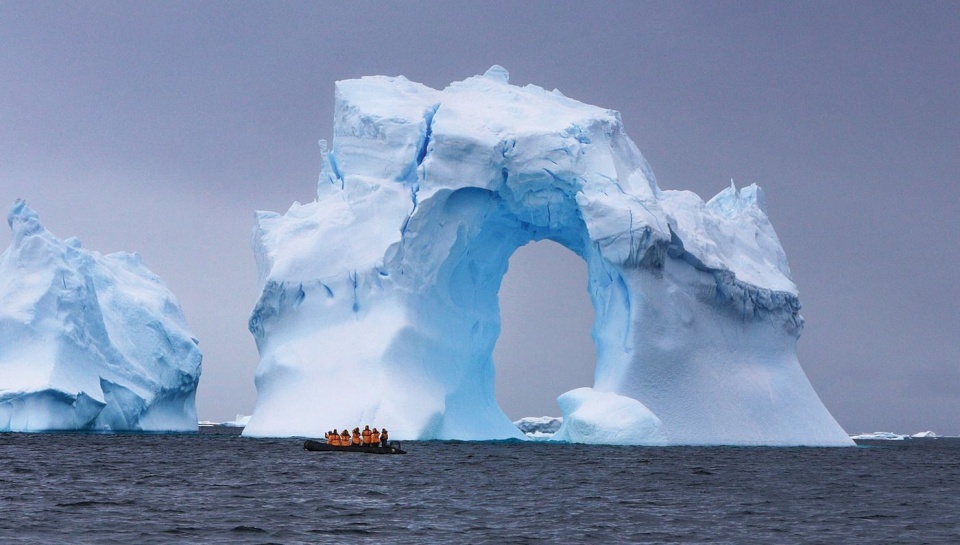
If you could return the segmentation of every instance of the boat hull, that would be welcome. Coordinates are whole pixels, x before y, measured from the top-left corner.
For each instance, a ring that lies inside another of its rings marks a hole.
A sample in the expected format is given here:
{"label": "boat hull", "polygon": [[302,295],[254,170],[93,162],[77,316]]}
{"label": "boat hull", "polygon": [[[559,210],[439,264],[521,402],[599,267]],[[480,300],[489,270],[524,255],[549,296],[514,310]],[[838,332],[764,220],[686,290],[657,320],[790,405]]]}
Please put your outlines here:
{"label": "boat hull", "polygon": [[306,440],[304,443],[304,449],[309,451],[332,452],[353,452],[377,454],[406,454],[406,451],[402,450],[396,444],[392,444],[385,446],[365,446],[361,445],[339,446],[330,445],[324,442],[312,440]]}

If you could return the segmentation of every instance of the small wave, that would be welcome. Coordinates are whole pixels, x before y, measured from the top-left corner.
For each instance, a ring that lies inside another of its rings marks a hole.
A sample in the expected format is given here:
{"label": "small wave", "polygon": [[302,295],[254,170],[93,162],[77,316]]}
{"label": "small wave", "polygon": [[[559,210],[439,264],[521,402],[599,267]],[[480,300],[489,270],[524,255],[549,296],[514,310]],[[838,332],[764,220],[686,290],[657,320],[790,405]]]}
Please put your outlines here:
{"label": "small wave", "polygon": [[83,500],[78,501],[68,502],[60,502],[55,504],[56,507],[82,507],[105,506],[119,506],[130,505],[134,502],[113,501]]}
{"label": "small wave", "polygon": [[855,517],[862,520],[873,520],[892,519],[899,518],[895,515],[883,514],[872,514],[866,515]]}
{"label": "small wave", "polygon": [[231,531],[241,533],[266,533],[266,530],[258,527],[252,526],[241,525],[233,528]]}

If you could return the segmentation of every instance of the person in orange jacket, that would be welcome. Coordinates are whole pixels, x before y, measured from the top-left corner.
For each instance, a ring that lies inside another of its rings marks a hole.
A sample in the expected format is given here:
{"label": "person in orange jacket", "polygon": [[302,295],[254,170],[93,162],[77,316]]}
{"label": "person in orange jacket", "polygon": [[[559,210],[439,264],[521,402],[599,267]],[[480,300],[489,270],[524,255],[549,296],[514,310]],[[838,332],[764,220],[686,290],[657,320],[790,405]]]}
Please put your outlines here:
{"label": "person in orange jacket", "polygon": [[340,446],[340,436],[338,431],[335,429],[328,435],[329,444],[333,446]]}
{"label": "person in orange jacket", "polygon": [[372,433],[369,426],[367,424],[362,432],[362,439],[363,445],[368,446],[372,445]]}
{"label": "person in orange jacket", "polygon": [[374,446],[378,446],[380,442],[380,435],[381,435],[377,428],[373,428],[371,438],[371,444]]}
{"label": "person in orange jacket", "polygon": [[354,428],[352,432],[351,443],[353,446],[357,446],[361,445],[361,439],[360,432],[359,428]]}

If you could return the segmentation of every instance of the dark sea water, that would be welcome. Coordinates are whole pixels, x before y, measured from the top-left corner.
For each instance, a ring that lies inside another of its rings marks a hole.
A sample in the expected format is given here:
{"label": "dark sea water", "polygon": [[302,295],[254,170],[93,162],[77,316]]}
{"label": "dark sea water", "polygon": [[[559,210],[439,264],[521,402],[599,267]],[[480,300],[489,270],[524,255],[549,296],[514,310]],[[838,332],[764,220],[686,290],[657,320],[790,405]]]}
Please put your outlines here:
{"label": "dark sea water", "polygon": [[960,441],[939,440],[922,445],[833,449],[795,448],[643,448],[519,443],[410,442],[403,445],[408,455],[391,456],[303,451],[301,439],[254,440],[227,433],[182,435],[0,434],[0,543],[782,543],[960,543]]}

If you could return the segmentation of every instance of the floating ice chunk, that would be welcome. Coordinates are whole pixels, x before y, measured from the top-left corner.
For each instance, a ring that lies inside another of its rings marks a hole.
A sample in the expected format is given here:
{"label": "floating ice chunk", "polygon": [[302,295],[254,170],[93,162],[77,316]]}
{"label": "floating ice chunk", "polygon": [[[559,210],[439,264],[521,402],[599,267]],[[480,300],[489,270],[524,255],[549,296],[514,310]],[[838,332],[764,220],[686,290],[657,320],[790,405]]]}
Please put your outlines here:
{"label": "floating ice chunk", "polygon": [[529,438],[538,439],[544,439],[552,437],[562,425],[563,417],[557,417],[544,416],[540,417],[525,417],[518,420],[514,421],[514,425]]}
{"label": "floating ice chunk", "polygon": [[229,427],[245,427],[248,423],[251,417],[249,415],[245,415],[237,414],[235,419],[232,421],[223,422],[219,423],[220,426]]}
{"label": "floating ice chunk", "polygon": [[666,445],[668,441],[659,418],[640,402],[635,399],[609,392],[599,392],[589,388],[579,388],[563,394],[557,399],[564,416],[562,424],[552,440],[577,443],[619,445]]}

